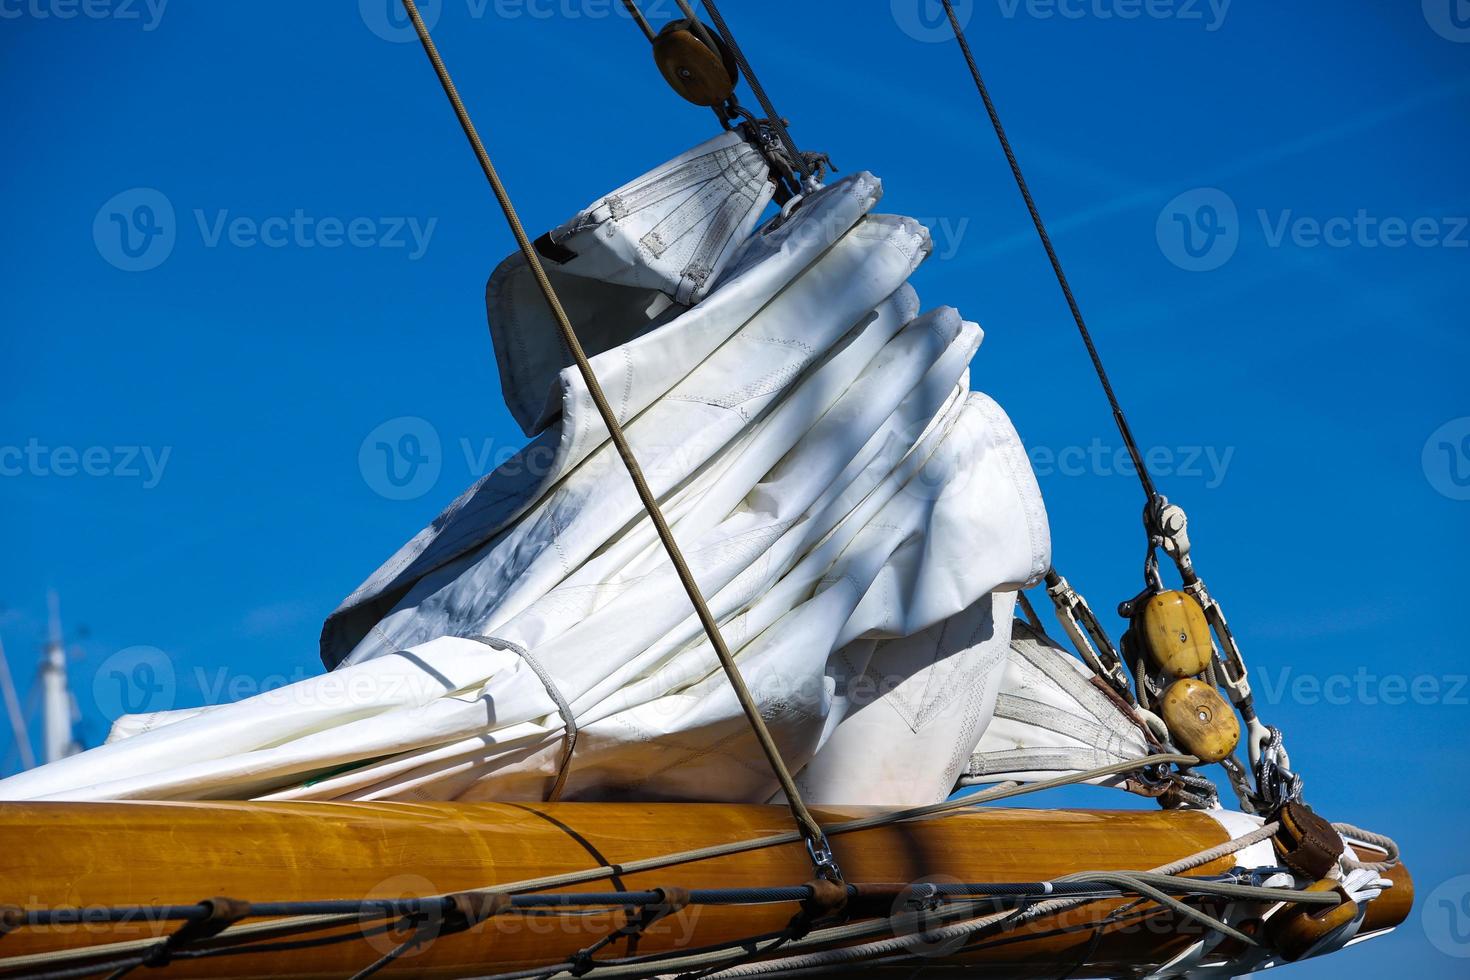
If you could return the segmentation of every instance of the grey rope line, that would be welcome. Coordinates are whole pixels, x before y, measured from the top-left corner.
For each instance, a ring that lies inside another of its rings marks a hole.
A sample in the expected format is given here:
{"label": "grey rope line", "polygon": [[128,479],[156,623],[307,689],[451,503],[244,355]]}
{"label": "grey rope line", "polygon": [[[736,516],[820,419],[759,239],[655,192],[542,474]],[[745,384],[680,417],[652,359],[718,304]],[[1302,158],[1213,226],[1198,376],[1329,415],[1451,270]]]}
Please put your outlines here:
{"label": "grey rope line", "polygon": [[547,795],[546,802],[557,802],[563,793],[569,774],[572,760],[579,734],[579,729],[572,707],[540,660],[523,646],[497,637],[475,635],[467,638],[496,649],[516,653],[534,672],[557,707],[564,724],[564,747],[560,764],[552,787]]}
{"label": "grey rope line", "polygon": [[709,30],[699,18],[687,0],[676,0],[677,5],[690,23],[690,32],[707,47],[712,51],[718,52],[714,37],[710,35]]}
{"label": "grey rope line", "polygon": [[424,930],[424,926],[421,922],[415,927],[412,935],[401,943],[386,952],[373,962],[350,976],[347,980],[366,980],[391,965],[417,946],[426,942],[432,942],[433,936]]}
{"label": "grey rope line", "polygon": [[1111,408],[1116,423],[1149,501],[1158,496],[1152,478],[1144,462],[1129,424],[1113,388],[1033,197],[970,48],[963,29],[950,0],[942,0],[944,8],[1016,182],[1034,224]]}
{"label": "grey rope line", "polygon": [[[1028,922],[1084,905],[1096,899],[1086,897],[1048,900],[1033,906],[1018,915],[1015,911],[991,913],[930,930],[837,949],[823,950],[745,965],[712,974],[707,980],[723,980],[806,969],[899,953],[914,945],[938,943],[963,938],[999,926],[1004,932]],[[787,949],[803,950],[892,930],[892,922],[885,918],[875,924],[864,922],[817,931]],[[1257,888],[1191,881],[1189,887],[1212,894],[1246,896],[1267,901],[1297,900],[1300,893],[1289,889]],[[1196,866],[1257,844],[1265,827],[1237,840],[1229,841],[1165,867],[1191,865]],[[1092,874],[1131,879],[1125,887],[1132,892],[1136,883],[1146,888],[1138,892],[1157,902],[1157,890],[1146,875],[1099,872]],[[1212,927],[1223,926],[1228,935],[1235,930],[1191,906],[1188,914]],[[630,970],[611,968],[597,974],[609,978],[636,975]],[[1338,900],[1332,895],[1311,899],[1312,903],[1323,904]],[[665,963],[662,968],[688,968],[698,963]],[[1054,880],[1058,882],[1088,878],[1087,873]]]}
{"label": "grey rope line", "polygon": [[645,509],[697,615],[785,797],[796,822],[813,853],[814,862],[821,871],[840,876],[821,828],[804,803],[800,791],[763,719],[719,627],[645,477],[556,292],[463,103],[431,37],[414,0],[401,0],[415,27],[420,40],[524,256],[555,319],[562,338],[568,348]]}
{"label": "grey rope line", "polygon": [[639,8],[635,0],[623,0],[623,4],[645,36],[651,42],[655,41],[657,35]]}
{"label": "grey rope line", "polygon": [[[1011,929],[1033,920],[1057,914],[1088,903],[1090,899],[1065,898],[1045,901],[1031,907],[1018,916],[1015,912],[992,913],[927,932],[897,937],[863,945],[823,951],[765,962],[715,974],[708,980],[721,980],[821,966],[899,952],[920,942],[933,943],[962,938],[998,925]],[[1240,851],[1271,836],[1278,825],[1267,825],[1241,838],[1227,842],[1158,869],[1153,874],[1178,874],[1173,869],[1188,870]],[[819,933],[813,933],[803,945],[832,941]],[[1272,900],[1286,889],[1261,889]],[[1068,876],[1055,881],[1074,880],[1085,876]],[[1291,892],[1292,901],[1299,893]]]}
{"label": "grey rope line", "polygon": [[1198,922],[1206,928],[1218,932],[1250,947],[1260,947],[1260,941],[1233,927],[1221,920],[1189,905],[1185,902],[1160,890],[1142,876],[1119,872],[1096,872],[1083,875],[1071,876],[1059,880],[1097,882],[1121,886],[1173,911],[1181,917]]}
{"label": "grey rope line", "polygon": [[[262,940],[298,934],[305,931],[322,930],[362,924],[365,920],[361,914],[297,916],[286,919],[250,923],[234,926],[194,945],[198,948],[213,948],[240,944],[251,939]],[[111,954],[124,954],[148,951],[156,946],[160,940],[151,937],[70,949],[61,949],[0,959],[0,970],[9,971],[87,960]],[[99,972],[99,968],[92,968],[88,973]]]}

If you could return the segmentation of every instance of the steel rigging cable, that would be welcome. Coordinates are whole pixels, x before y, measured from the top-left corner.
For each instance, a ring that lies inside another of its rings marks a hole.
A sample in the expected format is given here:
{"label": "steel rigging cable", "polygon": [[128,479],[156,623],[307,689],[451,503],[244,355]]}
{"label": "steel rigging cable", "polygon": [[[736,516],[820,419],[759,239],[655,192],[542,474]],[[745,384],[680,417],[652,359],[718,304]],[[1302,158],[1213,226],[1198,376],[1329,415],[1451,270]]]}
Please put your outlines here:
{"label": "steel rigging cable", "polygon": [[950,0],[942,0],[944,8],[1020,192],[1034,224],[1111,408],[1116,423],[1148,500],[1152,502],[1158,495],[1152,479],[1145,465],[1129,424],[1113,388],[1052,242],[971,50],[962,26]]}

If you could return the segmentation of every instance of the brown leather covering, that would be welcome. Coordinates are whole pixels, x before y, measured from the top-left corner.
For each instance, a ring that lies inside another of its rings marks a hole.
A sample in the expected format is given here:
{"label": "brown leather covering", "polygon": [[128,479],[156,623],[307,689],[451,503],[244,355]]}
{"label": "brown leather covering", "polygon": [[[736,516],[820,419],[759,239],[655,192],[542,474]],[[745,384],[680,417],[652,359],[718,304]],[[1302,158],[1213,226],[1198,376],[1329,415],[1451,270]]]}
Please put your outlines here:
{"label": "brown leather covering", "polygon": [[1284,865],[1309,878],[1324,879],[1335,868],[1344,851],[1344,844],[1340,836],[1328,821],[1318,815],[1305,803],[1289,802],[1279,809],[1272,819],[1280,823],[1281,829],[1272,840],[1274,849]]}

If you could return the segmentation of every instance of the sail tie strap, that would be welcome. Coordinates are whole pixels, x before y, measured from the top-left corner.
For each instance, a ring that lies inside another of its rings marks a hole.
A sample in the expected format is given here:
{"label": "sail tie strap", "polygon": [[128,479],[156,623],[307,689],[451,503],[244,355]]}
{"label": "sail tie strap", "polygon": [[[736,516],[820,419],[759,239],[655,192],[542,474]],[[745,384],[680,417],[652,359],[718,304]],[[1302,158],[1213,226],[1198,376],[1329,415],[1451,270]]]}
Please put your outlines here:
{"label": "sail tie strap", "polygon": [[542,683],[548,695],[555,704],[562,718],[564,727],[564,748],[553,785],[547,795],[546,802],[557,802],[563,793],[569,774],[572,759],[579,735],[579,728],[570,703],[557,686],[546,667],[524,646],[501,638],[481,635],[467,637],[497,650],[502,650],[514,653],[526,663]]}
{"label": "sail tie strap", "polygon": [[805,805],[796,784],[723,637],[719,627],[645,477],[631,447],[533,245],[461,99],[414,0],[401,0],[455,113],[558,326],[560,332],[645,509],[697,615],[783,793],[819,875],[839,880],[841,876],[824,831]]}

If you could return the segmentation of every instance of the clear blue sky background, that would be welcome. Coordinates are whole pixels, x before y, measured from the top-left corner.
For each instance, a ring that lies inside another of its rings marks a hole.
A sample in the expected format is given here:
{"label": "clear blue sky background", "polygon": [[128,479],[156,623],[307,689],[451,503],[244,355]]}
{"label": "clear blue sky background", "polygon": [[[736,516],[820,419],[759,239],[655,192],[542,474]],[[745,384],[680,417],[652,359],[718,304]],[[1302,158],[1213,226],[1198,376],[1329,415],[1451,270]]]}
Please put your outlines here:
{"label": "clear blue sky background", "polygon": [[[115,699],[98,673],[115,652],[142,645],[166,652],[179,705],[314,671],[320,619],[382,560],[520,438],[501,402],[482,310],[483,279],[513,244],[417,46],[396,42],[383,0],[355,3],[104,5],[70,18],[61,0],[0,0],[5,161],[0,178],[6,232],[0,242],[0,447],[32,451],[0,458],[0,629],[24,697],[45,628],[45,591],[56,588],[78,654],[72,665],[87,740],[100,741]],[[1284,726],[1313,802],[1329,816],[1397,833],[1419,875],[1420,897],[1466,872],[1464,747],[1470,724],[1463,618],[1470,467],[1467,329],[1470,12],[1462,0],[1267,3],[1158,0],[1131,19],[1127,0],[968,3],[972,39],[1140,438],[1162,464],[1161,486],[1190,509],[1199,565],[1226,606],[1252,665],[1266,720]],[[1139,588],[1139,491],[1114,465],[1117,435],[958,54],[910,1],[730,4],[727,13],[802,143],[885,178],[885,207],[933,225],[937,251],[917,280],[928,304],[954,304],[988,329],[973,379],[1006,406],[1037,457],[1061,568],[1104,612]],[[614,186],[711,134],[712,118],[666,91],[634,27],[605,0],[443,0],[437,36],[530,228],[541,231]],[[1463,976],[1468,883],[1451,881],[1398,935],[1340,961],[1357,975]],[[438,478],[410,500],[389,499],[358,451],[374,427],[404,415],[427,419],[440,439]],[[317,230],[279,247],[210,236],[220,221],[290,218],[299,211]],[[174,234],[129,260],[112,214]],[[359,245],[340,244],[317,221],[360,219]],[[408,218],[431,230],[424,249],[392,227]],[[1311,229],[1334,218],[1338,234],[1324,244]],[[1296,975],[1338,976],[1333,965],[1306,965]]]}

